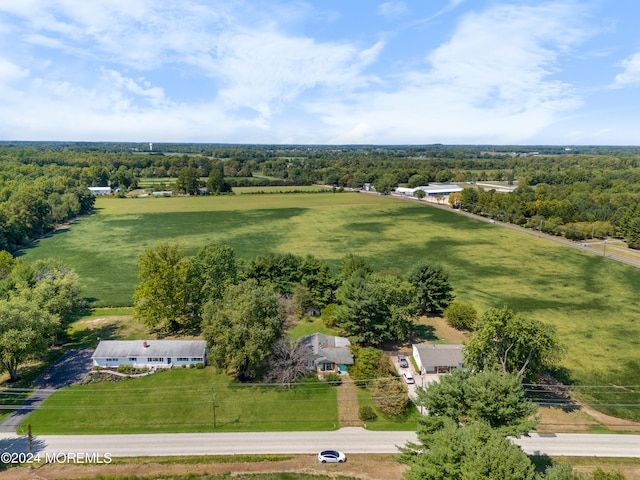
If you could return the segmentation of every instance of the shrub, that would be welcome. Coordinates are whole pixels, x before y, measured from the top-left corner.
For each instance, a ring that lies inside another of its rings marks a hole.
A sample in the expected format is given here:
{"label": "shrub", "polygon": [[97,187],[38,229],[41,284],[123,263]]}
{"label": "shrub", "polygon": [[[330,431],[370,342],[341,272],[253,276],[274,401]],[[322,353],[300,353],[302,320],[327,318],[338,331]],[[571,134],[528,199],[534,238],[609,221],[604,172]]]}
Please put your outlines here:
{"label": "shrub", "polygon": [[365,422],[368,421],[372,421],[376,419],[377,415],[374,410],[370,405],[362,405],[359,409],[359,416],[360,420]]}
{"label": "shrub", "polygon": [[330,384],[333,385],[337,386],[341,384],[342,380],[340,376],[337,373],[331,372],[324,375],[324,380]]}
{"label": "shrub", "polygon": [[379,409],[388,417],[398,417],[404,415],[407,409],[409,402],[405,385],[397,378],[377,379],[370,388],[374,402]]}
{"label": "shrub", "polygon": [[374,378],[386,377],[390,375],[396,375],[395,369],[392,366],[388,356],[386,356],[382,350],[371,347],[361,347],[353,346],[352,351],[354,358],[354,365],[349,368],[350,377],[357,382],[358,386],[365,387],[369,385]]}
{"label": "shrub", "polygon": [[443,314],[448,324],[457,329],[467,329],[469,330],[473,328],[478,319],[478,314],[475,308],[471,304],[456,302],[454,302],[445,309]]}
{"label": "shrub", "polygon": [[195,363],[195,368],[198,369],[203,369],[204,367],[204,363],[200,362],[196,364]]}

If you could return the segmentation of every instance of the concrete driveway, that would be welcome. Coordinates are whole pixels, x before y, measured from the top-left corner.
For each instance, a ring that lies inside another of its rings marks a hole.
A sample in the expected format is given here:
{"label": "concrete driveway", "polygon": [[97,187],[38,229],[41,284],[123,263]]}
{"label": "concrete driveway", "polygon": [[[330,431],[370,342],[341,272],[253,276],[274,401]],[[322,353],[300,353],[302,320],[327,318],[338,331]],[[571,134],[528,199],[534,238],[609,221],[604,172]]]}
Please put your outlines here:
{"label": "concrete driveway", "polygon": [[[392,364],[403,380],[402,374],[408,370],[414,378],[415,382],[414,384],[406,384],[407,386],[409,399],[415,404],[417,397],[417,387],[426,387],[431,383],[439,381],[440,375],[434,374],[421,374],[415,371],[413,364],[410,360],[410,355],[406,354],[409,366],[408,368],[402,368],[399,364],[397,355],[391,355],[390,357]],[[417,406],[418,409],[423,413],[421,407]]]}
{"label": "concrete driveway", "polygon": [[38,377],[33,383],[36,388],[34,392],[23,404],[18,407],[0,423],[0,432],[15,432],[19,426],[29,414],[44,402],[52,393],[61,388],[72,385],[81,381],[90,371],[92,367],[91,357],[94,350],[73,350],[68,352]]}

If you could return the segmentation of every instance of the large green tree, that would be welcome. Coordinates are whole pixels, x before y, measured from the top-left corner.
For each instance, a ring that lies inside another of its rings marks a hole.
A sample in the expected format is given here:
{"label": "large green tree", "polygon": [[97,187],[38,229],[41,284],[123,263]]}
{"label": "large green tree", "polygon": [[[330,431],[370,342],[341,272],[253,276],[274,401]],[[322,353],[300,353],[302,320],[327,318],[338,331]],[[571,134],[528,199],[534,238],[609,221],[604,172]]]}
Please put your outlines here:
{"label": "large green tree", "polygon": [[534,416],[537,410],[536,406],[526,399],[521,381],[513,375],[500,373],[494,369],[473,374],[467,370],[457,369],[450,374],[442,376],[439,382],[435,382],[424,388],[418,388],[416,404],[425,407],[431,416],[445,416],[453,419],[461,424],[477,421],[484,421],[493,428],[498,429],[505,435],[520,435],[528,432],[536,426],[539,421]]}
{"label": "large green tree", "polygon": [[0,299],[0,371],[7,371],[12,381],[18,380],[18,369],[19,365],[46,352],[60,323],[58,317],[48,312],[35,303],[28,302],[20,298],[13,298],[7,301]]}
{"label": "large green tree", "polygon": [[273,290],[265,286],[261,286],[253,279],[249,279],[229,287],[220,301],[206,303],[203,313],[203,334],[208,343],[210,351],[209,357],[213,365],[241,378],[252,379],[259,377],[262,372],[266,362],[272,355],[275,343],[283,334],[283,319],[278,312],[278,302]]}
{"label": "large green tree", "polygon": [[138,284],[135,288],[133,296],[134,306],[134,319],[142,320],[149,327],[162,329],[166,332],[175,332],[193,323],[193,306],[190,301],[188,274],[190,266],[183,249],[176,244],[163,243],[154,248],[148,248],[139,258]]}
{"label": "large green tree", "polygon": [[340,303],[336,309],[334,324],[355,342],[364,345],[378,345],[389,340],[404,340],[413,328],[412,314],[415,313],[415,293],[411,285],[407,282],[391,276],[368,275],[363,276],[359,270],[350,277],[345,280],[336,292],[336,297]]}
{"label": "large green tree", "polygon": [[505,307],[500,309],[494,308],[485,312],[477,323],[475,330],[465,348],[465,363],[468,367],[477,371],[498,367],[505,373],[512,373],[518,377],[531,376],[555,365],[559,360],[564,350],[560,343],[554,327],[536,320],[530,319]]}
{"label": "large green tree", "polygon": [[454,297],[451,286],[448,279],[448,275],[441,266],[424,262],[418,262],[411,271],[408,280],[416,289],[419,301],[422,311],[431,313],[442,312],[452,301]]}
{"label": "large green tree", "polygon": [[178,190],[190,195],[197,194],[199,186],[199,177],[200,175],[198,169],[192,167],[188,167],[181,170],[179,174],[176,182],[176,186]]}
{"label": "large green tree", "polygon": [[427,416],[419,419],[418,434],[419,444],[409,444],[401,449],[399,460],[410,467],[403,473],[406,480],[529,480],[534,479],[534,466],[527,456],[522,450],[484,422],[473,422],[462,427],[454,420],[447,417],[433,417]]}
{"label": "large green tree", "polygon": [[206,184],[209,194],[217,195],[218,194],[231,192],[232,190],[231,184],[225,180],[222,165],[218,165],[217,167],[213,167],[210,172]]}
{"label": "large green tree", "polygon": [[23,281],[17,283],[13,295],[17,295],[29,302],[37,305],[49,313],[57,316],[63,320],[68,320],[75,311],[85,303],[80,294],[80,281],[77,273],[69,269],[56,259],[45,259],[24,265],[24,270],[21,275]]}
{"label": "large green tree", "polygon": [[188,286],[190,301],[193,305],[194,311],[199,312],[208,301],[221,299],[226,289],[231,285],[237,283],[238,277],[238,266],[234,250],[228,245],[207,245],[199,250],[195,256],[189,260],[188,279]]}

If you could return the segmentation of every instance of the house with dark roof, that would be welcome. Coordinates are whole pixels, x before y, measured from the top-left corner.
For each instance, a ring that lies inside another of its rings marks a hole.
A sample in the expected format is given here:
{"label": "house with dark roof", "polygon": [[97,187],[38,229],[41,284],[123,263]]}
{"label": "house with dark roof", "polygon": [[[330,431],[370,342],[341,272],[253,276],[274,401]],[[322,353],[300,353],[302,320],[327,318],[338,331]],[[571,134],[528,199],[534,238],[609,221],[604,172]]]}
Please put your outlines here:
{"label": "house with dark roof", "polygon": [[319,373],[326,373],[330,372],[343,373],[347,373],[347,366],[354,363],[353,356],[349,347],[350,343],[347,338],[327,335],[318,333],[317,333],[300,338],[299,343],[306,345],[309,350],[309,355],[307,361],[307,369],[315,371]]}
{"label": "house with dark roof", "polygon": [[463,345],[450,345],[422,343],[422,344],[412,344],[414,358],[420,374],[435,374],[448,373],[453,369],[463,367]]}
{"label": "house with dark roof", "polygon": [[102,340],[98,345],[92,357],[93,365],[104,368],[116,368],[121,365],[127,365],[136,368],[170,368],[174,366],[186,366],[195,365],[199,363],[206,364],[206,356],[207,352],[206,341],[202,340]]}

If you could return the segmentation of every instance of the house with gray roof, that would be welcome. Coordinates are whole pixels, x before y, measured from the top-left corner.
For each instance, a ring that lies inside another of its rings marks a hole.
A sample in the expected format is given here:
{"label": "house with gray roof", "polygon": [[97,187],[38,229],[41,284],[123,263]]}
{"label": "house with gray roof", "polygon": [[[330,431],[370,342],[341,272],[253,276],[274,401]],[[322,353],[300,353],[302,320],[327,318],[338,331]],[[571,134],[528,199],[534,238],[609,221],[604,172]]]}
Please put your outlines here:
{"label": "house with gray roof", "polygon": [[338,373],[346,373],[348,365],[354,364],[353,356],[349,348],[350,344],[348,338],[327,335],[319,333],[315,333],[301,338],[298,342],[307,346],[309,350],[309,355],[307,361],[307,369],[322,373],[334,372]]}
{"label": "house with gray roof", "polygon": [[422,343],[422,344],[412,344],[414,358],[420,374],[435,374],[448,373],[453,369],[463,367],[463,345],[456,344],[452,345],[436,344]]}
{"label": "house with gray roof", "polygon": [[116,368],[121,365],[127,365],[136,368],[170,368],[174,366],[188,366],[200,363],[206,364],[206,356],[207,352],[206,341],[202,340],[102,340],[98,345],[92,357],[93,365],[105,368]]}

